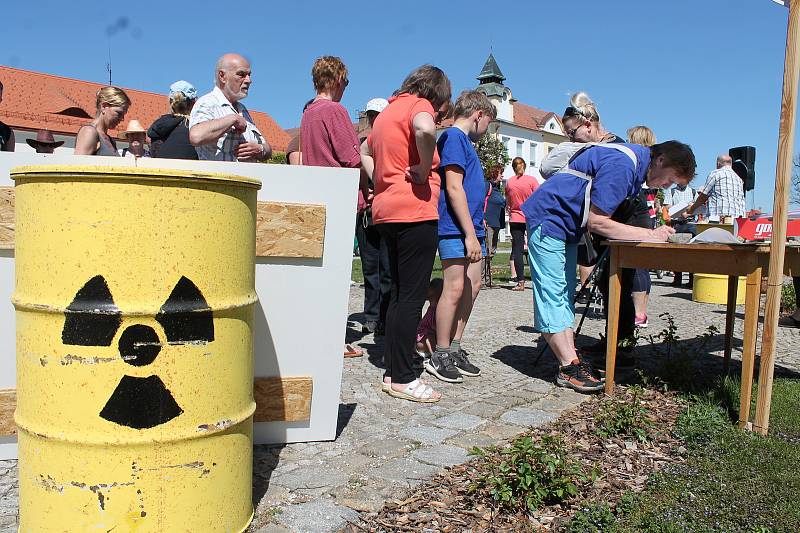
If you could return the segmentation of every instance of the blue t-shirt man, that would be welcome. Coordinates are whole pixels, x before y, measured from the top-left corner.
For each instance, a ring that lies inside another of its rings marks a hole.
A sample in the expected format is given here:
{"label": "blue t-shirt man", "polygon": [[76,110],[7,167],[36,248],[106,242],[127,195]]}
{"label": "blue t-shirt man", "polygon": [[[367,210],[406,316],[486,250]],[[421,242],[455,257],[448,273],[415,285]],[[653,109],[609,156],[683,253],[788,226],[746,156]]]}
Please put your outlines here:
{"label": "blue t-shirt man", "polygon": [[463,185],[476,236],[477,238],[485,237],[484,220],[484,202],[487,192],[487,186],[478,156],[468,136],[460,128],[452,127],[444,131],[437,142],[437,146],[440,158],[439,172],[441,177],[442,185],[438,208],[439,214],[438,232],[439,236],[465,236],[458,223],[448,197],[446,186],[446,167],[452,165],[463,169]]}
{"label": "blue t-shirt man", "polygon": [[[629,156],[614,148],[602,146],[590,147],[582,152],[569,164],[569,168],[593,176],[590,194],[591,204],[610,217],[626,198],[638,194],[645,180],[650,162],[650,149],[637,144],[623,144],[635,153],[637,160],[636,166]],[[588,182],[581,177],[563,172],[557,172],[540,186],[521,207],[530,232],[541,226],[542,235],[562,240],[568,243],[577,243],[585,230],[581,227],[584,211],[590,206],[584,206],[585,192]]]}

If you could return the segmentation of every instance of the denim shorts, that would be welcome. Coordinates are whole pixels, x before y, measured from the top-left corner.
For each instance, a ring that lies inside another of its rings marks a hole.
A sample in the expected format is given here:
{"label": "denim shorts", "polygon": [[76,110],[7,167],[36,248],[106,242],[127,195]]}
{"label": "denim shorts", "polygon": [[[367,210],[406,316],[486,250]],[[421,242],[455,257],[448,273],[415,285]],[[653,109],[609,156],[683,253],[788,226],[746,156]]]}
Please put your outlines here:
{"label": "denim shorts", "polygon": [[[440,260],[465,258],[467,254],[466,251],[465,238],[460,236],[440,236],[438,248]],[[487,254],[485,238],[482,236],[477,238],[481,245],[482,255],[484,258]]]}

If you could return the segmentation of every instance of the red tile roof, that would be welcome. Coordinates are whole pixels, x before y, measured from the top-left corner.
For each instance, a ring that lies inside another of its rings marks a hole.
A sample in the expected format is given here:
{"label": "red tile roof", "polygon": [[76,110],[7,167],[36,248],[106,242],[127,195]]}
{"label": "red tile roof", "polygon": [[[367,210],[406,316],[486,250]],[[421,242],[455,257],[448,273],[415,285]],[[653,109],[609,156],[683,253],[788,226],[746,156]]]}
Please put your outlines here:
{"label": "red tile roof", "polygon": [[[13,128],[34,131],[41,129],[48,129],[55,133],[75,135],[82,126],[95,116],[95,95],[101,84],[8,67],[0,66],[0,80],[4,84],[3,101],[0,105],[0,120]],[[119,138],[119,132],[124,131],[129,120],[135,119],[147,127],[160,116],[168,112],[168,96],[127,88],[123,88],[132,101],[131,106],[126,115],[127,120],[116,129],[109,132],[113,137]],[[290,139],[289,135],[266,113],[250,110],[252,117],[275,151],[285,151]]]}
{"label": "red tile roof", "polygon": [[541,130],[550,118],[555,117],[560,124],[560,118],[555,113],[542,110],[532,106],[515,101],[513,103],[514,123],[520,126],[536,130]]}
{"label": "red tile roof", "polygon": [[[545,111],[529,105],[514,101],[513,104],[513,113],[514,119],[513,123],[518,126],[538,131],[544,131],[543,127],[551,117],[555,117],[559,124],[561,123],[560,117],[552,112]],[[451,126],[455,122],[451,117],[442,121],[438,126],[440,130]]]}

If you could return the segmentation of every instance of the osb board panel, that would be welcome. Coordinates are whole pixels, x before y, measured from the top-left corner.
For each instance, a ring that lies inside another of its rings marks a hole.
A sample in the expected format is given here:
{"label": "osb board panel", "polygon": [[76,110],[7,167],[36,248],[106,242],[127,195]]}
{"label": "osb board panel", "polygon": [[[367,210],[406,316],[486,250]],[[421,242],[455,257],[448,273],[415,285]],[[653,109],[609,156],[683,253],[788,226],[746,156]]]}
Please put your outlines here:
{"label": "osb board panel", "polygon": [[306,421],[310,419],[311,402],[313,390],[313,381],[311,377],[256,377],[254,381],[254,396],[256,404],[256,410],[254,416],[254,422],[288,421],[286,422]]}
{"label": "osb board panel", "polygon": [[0,436],[16,435],[16,426],[14,420],[14,414],[16,403],[16,393],[15,389],[0,389]]}
{"label": "osb board panel", "polygon": [[262,257],[277,257],[322,258],[325,232],[326,210],[325,205],[284,203],[280,202],[267,202],[259,201],[257,212],[256,237],[256,255]]}
{"label": "osb board panel", "polygon": [[[326,212],[325,205],[272,202],[264,202],[258,201],[256,237],[256,256],[268,257],[322,258],[323,253]],[[14,187],[2,186],[0,190],[0,249],[14,249]]]}
{"label": "osb board panel", "polygon": [[0,249],[13,249],[14,241],[14,192],[13,187],[3,186],[0,189]]}

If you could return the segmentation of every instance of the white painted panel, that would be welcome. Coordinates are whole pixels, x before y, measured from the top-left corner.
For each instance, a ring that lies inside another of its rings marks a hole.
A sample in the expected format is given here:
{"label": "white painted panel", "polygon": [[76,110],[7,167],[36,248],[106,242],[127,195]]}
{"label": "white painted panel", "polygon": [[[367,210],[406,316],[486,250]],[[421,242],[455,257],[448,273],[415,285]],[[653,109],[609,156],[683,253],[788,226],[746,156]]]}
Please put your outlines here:
{"label": "white painted panel", "polygon": [[[312,376],[314,389],[310,423],[258,423],[254,430],[255,443],[266,443],[329,440],[334,438],[337,423],[343,361],[343,347],[347,317],[358,178],[357,170],[258,164],[122,158],[87,156],[49,155],[30,153],[0,153],[0,186],[13,184],[8,171],[15,166],[37,164],[89,165],[187,169],[195,169],[254,177],[262,180],[262,188],[258,193],[258,200],[324,204],[326,208],[324,254],[321,260],[282,258],[259,258],[256,265],[256,288],[260,300],[255,313],[255,376]],[[14,281],[13,252],[0,253],[0,388],[15,388],[14,310],[10,302]],[[0,440],[0,459],[16,457],[16,439]]]}

